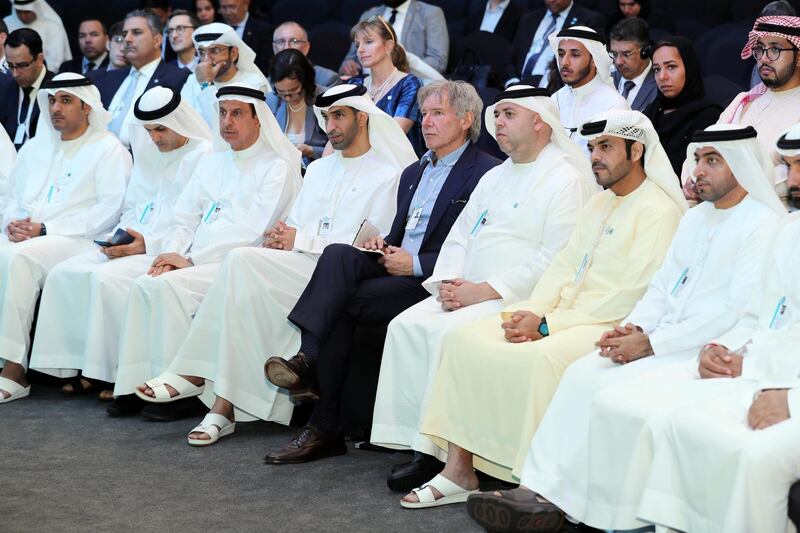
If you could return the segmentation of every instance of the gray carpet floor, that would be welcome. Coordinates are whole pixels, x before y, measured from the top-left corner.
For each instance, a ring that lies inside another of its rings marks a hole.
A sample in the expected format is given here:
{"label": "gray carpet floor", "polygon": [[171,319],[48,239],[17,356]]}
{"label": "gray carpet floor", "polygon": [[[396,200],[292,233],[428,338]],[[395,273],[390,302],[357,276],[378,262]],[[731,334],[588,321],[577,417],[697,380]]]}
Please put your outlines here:
{"label": "gray carpet floor", "polygon": [[482,531],[467,515],[464,504],[419,511],[404,510],[398,503],[401,496],[385,487],[385,477],[392,464],[408,460],[408,455],[355,450],[350,446],[348,455],[301,465],[269,466],[261,462],[266,451],[281,445],[295,434],[295,429],[262,422],[239,424],[234,434],[207,448],[193,448],[186,443],[186,434],[200,419],[164,423],[152,422],[140,417],[114,419],[105,414],[106,405],[92,396],[74,398],[61,395],[55,387],[34,384],[30,398],[0,406],[0,533],[26,532],[151,531],[167,532],[236,531],[313,531],[364,532],[393,531],[458,532]]}

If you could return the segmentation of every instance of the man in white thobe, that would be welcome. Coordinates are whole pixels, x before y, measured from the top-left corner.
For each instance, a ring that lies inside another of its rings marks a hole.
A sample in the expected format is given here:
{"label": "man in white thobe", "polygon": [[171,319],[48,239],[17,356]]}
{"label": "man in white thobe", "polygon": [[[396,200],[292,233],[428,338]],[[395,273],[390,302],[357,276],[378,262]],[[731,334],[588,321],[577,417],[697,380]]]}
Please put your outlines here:
{"label": "man in white thobe", "polygon": [[578,134],[580,126],[599,114],[612,109],[630,110],[629,104],[615,89],[610,73],[612,63],[602,37],[594,30],[585,26],[574,26],[550,35],[548,39],[550,46],[557,58],[559,71],[564,86],[552,95],[558,109],[561,122],[567,134],[585,150],[588,142]]}
{"label": "man in white thobe", "polygon": [[[691,403],[672,413],[656,444],[652,466],[638,511],[641,520],[685,531],[743,533],[758,531],[796,531],[786,514],[790,487],[800,478],[800,403],[800,368],[797,347],[800,342],[800,286],[797,281],[798,247],[800,240],[800,220],[796,213],[785,218],[782,230],[774,242],[771,264],[748,313],[737,326],[715,341],[701,357],[701,377],[722,379],[703,379],[671,387],[670,396],[694,398]],[[800,125],[794,125],[777,140],[777,149],[789,170],[790,181],[800,182]],[[742,368],[738,379],[724,379],[724,370],[731,365]],[[731,361],[719,360],[727,355]]]}
{"label": "man in white thobe", "polygon": [[215,107],[217,90],[230,84],[251,86],[266,93],[270,91],[268,80],[255,64],[255,52],[243,42],[234,29],[224,23],[212,23],[200,27],[193,32],[192,39],[200,60],[193,74],[188,78],[181,91],[182,97],[195,108],[212,128],[216,128],[219,123]]}
{"label": "man in white thobe", "polygon": [[84,75],[65,73],[56,76],[36,94],[40,108],[48,111],[47,120],[43,120],[35,138],[24,145],[11,175],[13,191],[2,214],[3,234],[0,238],[0,358],[5,360],[0,382],[1,402],[28,396],[30,390],[25,377],[30,340],[30,331],[37,299],[48,273],[55,265],[71,257],[98,248],[92,241],[107,231],[118,221],[131,165],[131,157],[115,137],[105,131],[110,117],[103,107],[96,87]]}
{"label": "man in white thobe", "polygon": [[[403,312],[390,322],[383,354],[374,412],[371,441],[379,445],[400,449],[413,449],[418,453],[402,474],[390,476],[389,485],[393,490],[406,491],[431,478],[442,466],[430,456],[437,456],[437,447],[418,431],[430,391],[431,382],[439,365],[441,340],[446,333],[466,323],[492,314],[528,295],[557,252],[561,250],[572,232],[579,212],[597,188],[586,158],[566,135],[546,90],[519,84],[500,94],[494,107],[487,109],[485,119],[488,130],[510,157],[482,178],[444,243],[432,275],[422,285],[433,295]],[[440,289],[450,287],[455,294],[449,301],[440,302]]]}
{"label": "man in white thobe", "polygon": [[185,338],[195,314],[226,257],[236,248],[260,245],[264,231],[283,217],[300,189],[300,154],[281,133],[278,124],[266,105],[263,92],[251,87],[228,85],[217,92],[221,135],[216,152],[202,159],[176,205],[172,231],[165,237],[162,252],[154,261],[149,272],[139,277],[131,291],[122,328],[114,395],[118,396],[112,410],[114,415],[133,414],[142,406],[131,401],[136,386],[167,369]]}
{"label": "man in white thobe", "polygon": [[373,104],[361,86],[341,85],[330,89],[316,99],[315,110],[319,123],[329,135],[335,154],[309,164],[301,191],[285,222],[281,221],[267,232],[264,247],[241,249],[229,254],[206,299],[194,318],[189,334],[166,373],[138,388],[137,395],[150,401],[163,402],[198,394],[206,387],[205,403],[212,404],[211,413],[189,435],[189,443],[198,446],[212,444],[220,437],[233,432],[234,422],[257,418],[287,424],[291,418],[293,406],[287,393],[265,379],[263,367],[268,355],[297,353],[300,343],[299,329],[288,321],[287,316],[309,281],[322,251],[329,243],[352,243],[364,220],[377,227],[382,235],[388,231],[395,214],[397,188],[401,171],[417,157],[398,124]]}
{"label": "man in white thobe", "polygon": [[[775,176],[776,190],[781,200],[788,205],[788,196],[786,180],[786,167],[781,164],[779,155],[775,150],[775,140],[782,132],[800,121],[800,17],[778,16],[766,16],[757,19],[741,54],[743,61],[753,57],[756,61],[761,82],[750,90],[737,95],[719,117],[718,123],[754,127],[758,132],[758,138],[764,149],[771,157],[776,169]],[[693,198],[695,194],[692,188],[694,181],[683,179],[687,198]],[[683,178],[690,176],[688,160],[684,165]]]}
{"label": "man in white thobe", "polygon": [[10,32],[23,27],[29,28],[37,32],[41,37],[43,45],[43,52],[50,71],[57,71],[63,62],[72,59],[71,51],[67,34],[60,16],[45,0],[12,0],[12,6],[14,11],[4,19]]}
{"label": "man in white thobe", "polygon": [[165,87],[154,87],[143,94],[135,104],[131,138],[133,148],[134,164],[124,203],[121,222],[101,240],[108,243],[117,232],[126,232],[133,240],[128,244],[117,244],[83,254],[61,263],[50,272],[42,295],[35,339],[31,356],[30,368],[62,378],[75,376],[79,373],[84,377],[65,386],[64,391],[73,393],[94,391],[101,386],[89,380],[113,383],[115,379],[120,332],[130,290],[137,277],[147,272],[155,257],[161,253],[164,241],[172,229],[175,205],[196,167],[211,150],[212,133],[198,113],[173,90]]}
{"label": "man in white thobe", "polygon": [[[750,168],[740,166],[718,172],[721,155],[714,147],[696,145],[693,157],[698,159],[695,175],[704,202],[685,214],[674,237],[662,267],[655,273],[644,296],[621,324],[603,335],[598,344],[600,348],[572,364],[565,373],[532,442],[522,475],[522,484],[551,502],[575,519],[599,528],[625,529],[632,526],[618,521],[615,502],[606,502],[594,487],[601,482],[594,479],[602,465],[590,464],[592,400],[603,390],[636,381],[639,376],[658,373],[660,368],[682,363],[689,364],[704,345],[733,326],[743,314],[749,299],[760,283],[764,258],[777,221],[786,212],[769,187],[764,173],[749,173]],[[652,174],[661,172],[665,179],[677,181],[651,123],[639,112],[608,112],[600,121],[584,125],[583,130],[590,141],[609,135],[625,138],[644,137]],[[494,510],[508,502],[502,495],[484,495],[474,499],[471,508],[480,523],[490,528]],[[554,510],[544,507],[540,513],[554,515]],[[745,134],[755,137],[756,133],[751,127]],[[702,143],[702,133],[694,139]]]}

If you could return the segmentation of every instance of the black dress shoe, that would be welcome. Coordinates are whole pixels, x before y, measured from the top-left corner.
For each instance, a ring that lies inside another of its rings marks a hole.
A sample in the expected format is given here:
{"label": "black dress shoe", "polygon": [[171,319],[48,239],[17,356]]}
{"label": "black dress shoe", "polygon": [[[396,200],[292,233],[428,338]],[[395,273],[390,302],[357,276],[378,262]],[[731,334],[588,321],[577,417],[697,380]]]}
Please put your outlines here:
{"label": "black dress shoe", "polygon": [[158,421],[175,421],[205,415],[209,410],[198,397],[190,397],[166,403],[149,403],[143,408],[141,412],[143,416],[151,420]]}
{"label": "black dress shoe", "polygon": [[347,452],[343,431],[321,431],[308,423],[298,435],[278,451],[268,453],[265,457],[265,464],[295,464],[308,462],[327,457],[342,455]]}
{"label": "black dress shoe", "polygon": [[270,357],[265,364],[265,374],[268,380],[275,385],[289,390],[306,388],[311,385],[315,377],[315,361],[307,357],[303,352],[299,352],[298,354],[287,360],[277,356]]}
{"label": "black dress shoe", "polygon": [[110,405],[106,408],[106,412],[113,417],[120,417],[131,416],[139,413],[145,405],[145,402],[139,398],[134,394],[129,394],[116,397]]}
{"label": "black dress shoe", "polygon": [[408,463],[395,465],[387,479],[387,486],[393,491],[406,493],[428,481],[443,470],[444,464],[431,455],[424,454]]}

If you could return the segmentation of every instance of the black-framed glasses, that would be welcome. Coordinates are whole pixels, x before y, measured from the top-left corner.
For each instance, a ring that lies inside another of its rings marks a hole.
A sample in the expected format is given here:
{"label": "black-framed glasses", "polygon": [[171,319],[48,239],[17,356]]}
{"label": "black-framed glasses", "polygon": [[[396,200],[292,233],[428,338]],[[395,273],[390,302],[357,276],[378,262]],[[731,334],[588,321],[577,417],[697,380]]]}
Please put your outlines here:
{"label": "black-framed glasses", "polygon": [[781,48],[774,46],[766,48],[762,46],[757,45],[752,48],[752,55],[756,60],[760,60],[766,52],[767,60],[774,61],[778,59],[782,51],[794,51],[797,49],[793,47],[787,48]]}
{"label": "black-framed glasses", "polygon": [[117,36],[113,36],[111,40],[115,43],[118,44],[123,44],[124,42],[124,37],[121,35],[115,35]]}
{"label": "black-framed glasses", "polygon": [[23,70],[28,68],[36,61],[34,60],[36,59],[25,62],[19,63],[15,63],[7,62],[8,69],[12,71],[15,70]]}
{"label": "black-framed glasses", "polygon": [[182,35],[189,29],[195,29],[196,27],[192,25],[179,25],[175,27],[167,29],[167,35],[170,36],[174,34]]}
{"label": "black-framed glasses", "polygon": [[297,39],[296,37],[291,39],[277,39],[272,41],[273,44],[278,46],[285,47],[289,47],[294,48],[300,45],[304,44],[308,42],[307,40]]}

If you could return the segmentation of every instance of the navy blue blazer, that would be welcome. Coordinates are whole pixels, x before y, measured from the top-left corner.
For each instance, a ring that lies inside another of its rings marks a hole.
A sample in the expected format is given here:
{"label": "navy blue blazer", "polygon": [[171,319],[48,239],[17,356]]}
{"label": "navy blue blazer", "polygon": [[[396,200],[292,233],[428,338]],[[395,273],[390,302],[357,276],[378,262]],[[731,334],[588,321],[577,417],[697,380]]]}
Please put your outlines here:
{"label": "navy blue blazer", "polygon": [[[10,74],[4,75],[0,74],[0,121],[8,134],[10,139],[14,141],[17,129],[17,115],[19,103],[19,86]],[[35,135],[40,114],[40,110],[38,105],[38,101],[34,99],[31,103],[33,107],[31,114],[31,119],[29,133],[31,138]],[[53,72],[46,71],[42,84],[43,85],[55,75]]]}
{"label": "navy blue blazer", "polygon": [[[83,74],[82,70],[83,66],[83,56],[79,56],[79,57],[68,60],[61,64],[58,73],[70,72]],[[111,56],[107,53],[105,58],[101,64],[94,69],[106,70]]]}
{"label": "navy blue blazer", "polygon": [[[473,190],[486,172],[501,163],[501,161],[481,151],[474,143],[470,143],[450,172],[435,202],[418,254],[424,277],[429,277],[432,273],[441,248],[452,226],[468,201]],[[386,243],[396,246],[400,246],[404,237],[409,207],[423,174],[425,165],[415,162],[406,168],[401,175],[398,194],[396,215],[389,233],[384,239]]]}
{"label": "navy blue blazer", "polygon": [[256,17],[251,13],[244,28],[242,40],[256,53],[255,63],[265,76],[269,77],[269,66],[273,56],[272,41],[274,26],[265,20]]}
{"label": "navy blue blazer", "polygon": [[[102,102],[105,108],[108,109],[118,89],[129,74],[131,67],[111,70],[97,69],[89,73],[87,77],[94,82],[100,93]],[[161,61],[156,68],[147,85],[145,90],[158,86],[168,87],[180,92],[186,80],[191,73],[188,69],[182,69],[173,64]]]}

